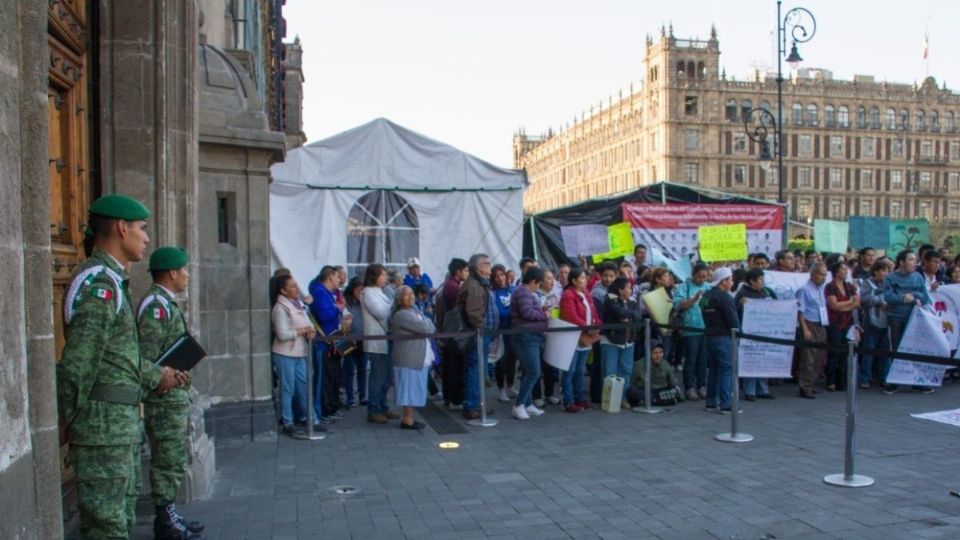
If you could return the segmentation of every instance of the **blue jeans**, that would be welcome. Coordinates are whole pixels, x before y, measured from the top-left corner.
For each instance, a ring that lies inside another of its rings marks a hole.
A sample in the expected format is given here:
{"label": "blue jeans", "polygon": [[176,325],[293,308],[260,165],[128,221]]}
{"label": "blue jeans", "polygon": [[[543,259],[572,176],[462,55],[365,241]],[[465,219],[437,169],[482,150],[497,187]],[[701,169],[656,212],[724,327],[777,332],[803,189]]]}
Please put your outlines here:
{"label": "blue jeans", "polygon": [[688,390],[707,386],[707,355],[706,336],[702,334],[685,334],[681,336],[681,342],[684,356],[683,373],[683,378],[684,388]]}
{"label": "blue jeans", "polygon": [[563,396],[563,402],[565,406],[584,401],[584,374],[587,357],[591,350],[575,350],[573,358],[569,371],[563,372],[562,386]]}
{"label": "blue jeans", "polygon": [[387,396],[392,371],[390,358],[388,354],[378,353],[366,353],[370,363],[368,390],[369,394],[368,415],[382,414],[388,411]]}
{"label": "blue jeans", "polygon": [[[889,333],[887,329],[868,328],[864,331],[861,343],[861,347],[869,349],[890,349]],[[867,354],[862,354],[860,357],[859,382],[862,384],[869,384],[873,378],[874,362],[874,356]],[[886,376],[891,362],[889,357],[883,356],[876,359],[878,370],[880,374],[880,382],[885,383]]]}
{"label": "blue jeans", "polygon": [[477,345],[475,339],[470,340],[465,356],[465,369],[466,373],[465,382],[465,397],[463,411],[479,411],[481,398],[480,391],[481,377],[488,373],[488,361],[489,347],[492,337],[483,335],[483,365],[482,370],[478,371]]}
{"label": "blue jeans", "polygon": [[731,409],[732,367],[732,338],[728,336],[707,336],[708,364],[706,407],[718,406],[722,409]]}
{"label": "blue jeans", "polygon": [[745,395],[750,396],[765,395],[769,394],[769,390],[766,378],[743,378]]}
{"label": "blue jeans", "polygon": [[323,391],[322,387],[324,358],[329,346],[326,342],[317,342],[314,346],[313,369],[313,392],[312,396],[314,413],[313,418],[315,421],[322,417],[322,399]]}
{"label": "blue jeans", "polygon": [[622,348],[612,344],[601,343],[603,372],[603,378],[614,376],[624,379],[623,395],[625,400],[630,383],[633,367],[633,357],[635,345],[631,343],[628,347]]}
{"label": "blue jeans", "polygon": [[[343,358],[343,366],[342,385],[345,390],[348,405],[352,405],[357,401],[363,401],[366,396],[366,370],[367,358],[366,353],[355,352]],[[356,401],[354,394],[354,375],[356,375]]]}
{"label": "blue jeans", "polygon": [[512,336],[513,350],[519,360],[522,373],[518,394],[515,404],[519,406],[532,406],[532,392],[540,376],[540,360],[543,338],[540,334],[525,333]]}
{"label": "blue jeans", "polygon": [[296,399],[299,411],[306,411],[306,357],[293,357],[272,353],[273,362],[276,367],[279,380],[280,414],[282,423],[286,425],[292,425],[294,421],[293,416],[293,403]]}

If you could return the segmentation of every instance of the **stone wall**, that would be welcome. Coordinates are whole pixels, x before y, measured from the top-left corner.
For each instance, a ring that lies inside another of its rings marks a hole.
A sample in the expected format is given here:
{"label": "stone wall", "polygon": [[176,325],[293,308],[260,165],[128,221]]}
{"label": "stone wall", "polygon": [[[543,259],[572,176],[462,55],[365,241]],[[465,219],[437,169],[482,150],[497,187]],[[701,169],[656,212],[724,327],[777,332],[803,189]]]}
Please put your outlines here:
{"label": "stone wall", "polygon": [[48,219],[49,211],[47,188],[47,89],[46,2],[3,0],[0,4],[0,261],[0,279],[6,286],[0,312],[4,324],[0,334],[0,426],[4,427],[0,441],[0,539],[57,538],[61,536],[57,418],[55,404],[53,322],[50,308],[52,292]]}

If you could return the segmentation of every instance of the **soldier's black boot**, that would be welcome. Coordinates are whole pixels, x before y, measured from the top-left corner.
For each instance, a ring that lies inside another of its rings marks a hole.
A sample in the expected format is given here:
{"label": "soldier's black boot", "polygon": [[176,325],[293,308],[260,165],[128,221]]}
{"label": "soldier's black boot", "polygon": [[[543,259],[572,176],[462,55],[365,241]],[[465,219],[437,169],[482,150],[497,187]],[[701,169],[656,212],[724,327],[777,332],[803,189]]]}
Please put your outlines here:
{"label": "soldier's black boot", "polygon": [[189,531],[178,519],[172,504],[171,505],[159,506],[156,507],[156,515],[154,523],[154,532],[155,540],[202,540],[202,535]]}
{"label": "soldier's black boot", "polygon": [[196,533],[202,532],[204,529],[204,524],[195,520],[187,521],[178,513],[174,503],[171,503],[165,507],[169,513],[173,516],[175,520],[182,524],[189,532]]}

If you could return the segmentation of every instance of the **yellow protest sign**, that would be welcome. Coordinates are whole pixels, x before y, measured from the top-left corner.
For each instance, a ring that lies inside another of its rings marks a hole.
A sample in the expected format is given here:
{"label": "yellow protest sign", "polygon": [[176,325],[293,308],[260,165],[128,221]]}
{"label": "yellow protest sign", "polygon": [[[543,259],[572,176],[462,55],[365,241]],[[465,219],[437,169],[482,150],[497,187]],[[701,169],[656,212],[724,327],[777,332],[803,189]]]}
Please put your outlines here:
{"label": "yellow protest sign", "polygon": [[634,247],[631,225],[627,222],[607,226],[607,230],[610,250],[606,253],[593,255],[593,260],[595,263],[603,260],[616,258],[632,254]]}
{"label": "yellow protest sign", "polygon": [[746,224],[726,224],[711,226],[700,226],[698,232],[700,256],[701,260],[708,262],[723,261],[738,261],[745,260],[748,254],[747,250],[746,229]]}

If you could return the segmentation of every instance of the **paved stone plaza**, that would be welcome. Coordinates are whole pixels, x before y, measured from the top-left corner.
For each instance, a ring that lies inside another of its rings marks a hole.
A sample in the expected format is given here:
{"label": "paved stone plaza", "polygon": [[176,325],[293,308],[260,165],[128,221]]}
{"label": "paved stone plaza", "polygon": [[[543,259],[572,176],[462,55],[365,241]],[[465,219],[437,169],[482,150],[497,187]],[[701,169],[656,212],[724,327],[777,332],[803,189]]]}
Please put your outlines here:
{"label": "paved stone plaza", "polygon": [[[949,494],[960,487],[960,427],[911,418],[909,414],[960,407],[960,384],[952,383],[931,396],[908,392],[886,397],[874,389],[860,393],[856,472],[875,477],[875,486],[859,489],[830,487],[821,480],[825,474],[842,472],[845,393],[820,394],[815,401],[797,399],[795,385],[773,387],[777,400],[745,403],[740,428],[756,437],[750,444],[730,444],[714,441],[714,434],[729,430],[730,417],[703,411],[703,402],[685,403],[664,414],[608,413],[593,410],[572,416],[550,406],[546,415],[523,423],[509,417],[509,405],[495,403],[499,426],[440,437],[430,424],[422,433],[366,424],[363,410],[351,410],[329,438],[315,443],[282,438],[277,442],[218,447],[218,470],[212,499],[184,506],[181,513],[207,523],[206,538],[226,540],[320,538],[576,539],[695,539],[960,538],[960,499]],[[331,494],[329,487],[355,486],[361,491],[348,497]],[[440,450],[437,445],[445,439],[460,442],[459,450]],[[141,519],[140,537],[149,538],[149,526]]]}

